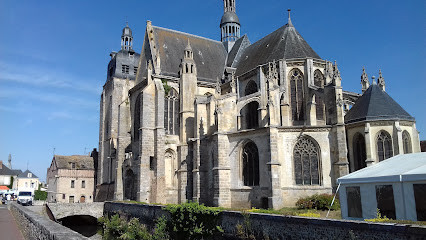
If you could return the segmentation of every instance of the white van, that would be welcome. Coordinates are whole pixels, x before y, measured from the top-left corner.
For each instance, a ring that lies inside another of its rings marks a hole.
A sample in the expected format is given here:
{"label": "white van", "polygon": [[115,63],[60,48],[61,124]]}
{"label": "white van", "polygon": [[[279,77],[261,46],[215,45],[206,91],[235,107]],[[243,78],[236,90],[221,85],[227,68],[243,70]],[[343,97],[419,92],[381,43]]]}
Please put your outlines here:
{"label": "white van", "polygon": [[19,191],[17,200],[18,204],[25,205],[32,205],[33,203],[33,196],[31,191]]}

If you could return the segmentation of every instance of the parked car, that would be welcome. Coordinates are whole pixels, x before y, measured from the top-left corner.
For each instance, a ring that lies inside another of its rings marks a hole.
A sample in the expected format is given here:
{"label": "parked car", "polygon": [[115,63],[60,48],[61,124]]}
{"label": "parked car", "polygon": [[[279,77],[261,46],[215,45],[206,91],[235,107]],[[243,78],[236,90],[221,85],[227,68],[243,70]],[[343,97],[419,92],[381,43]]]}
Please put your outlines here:
{"label": "parked car", "polygon": [[32,192],[28,191],[21,191],[18,193],[18,197],[17,200],[18,204],[25,205],[32,205],[33,203],[33,197]]}

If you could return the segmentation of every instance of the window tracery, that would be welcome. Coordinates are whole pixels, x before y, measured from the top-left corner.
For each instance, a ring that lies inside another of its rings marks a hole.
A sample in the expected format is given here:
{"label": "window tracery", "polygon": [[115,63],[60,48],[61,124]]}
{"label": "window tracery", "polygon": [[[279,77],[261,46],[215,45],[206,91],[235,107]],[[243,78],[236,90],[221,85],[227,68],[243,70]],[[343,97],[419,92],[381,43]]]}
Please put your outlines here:
{"label": "window tracery", "polygon": [[250,80],[247,84],[245,90],[245,96],[258,92],[258,87],[256,83],[254,82],[256,81]]}
{"label": "window tracery", "polygon": [[247,186],[258,186],[259,184],[259,156],[258,149],[255,143],[254,143],[250,141],[244,145],[242,152],[243,174],[242,173],[244,185]]}
{"label": "window tracery", "polygon": [[299,139],[294,148],[293,154],[295,171],[295,179],[297,185],[321,185],[320,176],[320,150],[316,143],[311,139],[307,137],[303,137]]}
{"label": "window tracery", "polygon": [[179,96],[176,90],[172,89],[171,89],[167,95],[165,96],[164,109],[164,125],[166,133],[166,134],[173,135],[179,135],[179,111],[180,107]]}
{"label": "window tracery", "polygon": [[407,131],[403,131],[402,135],[402,139],[403,145],[404,154],[408,153],[412,153],[411,141],[409,133]]}
{"label": "window tracery", "polygon": [[381,131],[378,136],[377,141],[377,149],[378,157],[379,161],[381,161],[389,158],[393,156],[392,138],[391,137],[386,131]]}
{"label": "window tracery", "polygon": [[355,135],[353,143],[354,166],[354,168],[355,172],[356,171],[365,167],[366,167],[366,161],[365,163],[366,158],[366,154],[365,141],[364,137],[360,134],[359,133]]}
{"label": "window tracery", "polygon": [[303,80],[303,76],[302,72],[298,69],[293,69],[290,73],[290,80],[291,98],[291,102],[292,116],[294,121],[304,121],[304,99]]}

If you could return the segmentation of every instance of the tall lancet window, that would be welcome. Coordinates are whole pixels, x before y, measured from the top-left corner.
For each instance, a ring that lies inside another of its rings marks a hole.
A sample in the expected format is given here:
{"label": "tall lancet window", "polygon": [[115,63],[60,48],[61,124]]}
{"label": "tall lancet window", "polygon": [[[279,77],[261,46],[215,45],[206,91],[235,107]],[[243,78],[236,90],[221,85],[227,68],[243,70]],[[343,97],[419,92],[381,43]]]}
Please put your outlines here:
{"label": "tall lancet window", "polygon": [[356,171],[365,167],[366,167],[366,161],[365,163],[366,157],[365,139],[364,136],[362,134],[358,133],[354,136],[353,142],[353,146],[354,166],[354,171]]}
{"label": "tall lancet window", "polygon": [[140,115],[141,113],[141,106],[142,94],[140,93],[137,97],[136,99],[134,113],[134,120],[133,127],[134,135],[133,133],[134,139],[134,141],[140,142],[139,141],[140,121],[141,117]]}
{"label": "tall lancet window", "polygon": [[[323,96],[321,92],[317,92],[319,93],[315,94],[316,110],[316,116],[317,120],[324,120],[324,105]],[[324,75],[319,70],[315,70],[314,75],[314,82],[315,86],[322,89],[324,86]]]}
{"label": "tall lancet window", "polygon": [[309,137],[301,137],[297,142],[294,148],[293,155],[294,160],[295,176],[296,184],[301,185],[321,185],[320,157],[320,150],[317,143]]}
{"label": "tall lancet window", "polygon": [[402,135],[402,139],[403,145],[404,154],[408,153],[412,153],[411,139],[409,133],[407,131],[403,131]]}
{"label": "tall lancet window", "polygon": [[242,168],[243,181],[245,186],[258,186],[259,184],[259,153],[256,144],[251,141],[244,145],[242,152],[242,162],[243,170]]}
{"label": "tall lancet window", "polygon": [[165,97],[164,118],[164,125],[166,133],[166,134],[173,135],[179,135],[179,96],[177,92],[177,91],[172,88]]}
{"label": "tall lancet window", "polygon": [[378,157],[379,161],[381,161],[389,158],[393,156],[393,152],[392,139],[390,135],[385,131],[381,131],[378,136],[377,141],[377,149]]}
{"label": "tall lancet window", "polygon": [[290,78],[291,100],[291,105],[293,121],[304,121],[304,100],[303,79],[303,75],[301,71],[297,69],[293,69],[289,74]]}

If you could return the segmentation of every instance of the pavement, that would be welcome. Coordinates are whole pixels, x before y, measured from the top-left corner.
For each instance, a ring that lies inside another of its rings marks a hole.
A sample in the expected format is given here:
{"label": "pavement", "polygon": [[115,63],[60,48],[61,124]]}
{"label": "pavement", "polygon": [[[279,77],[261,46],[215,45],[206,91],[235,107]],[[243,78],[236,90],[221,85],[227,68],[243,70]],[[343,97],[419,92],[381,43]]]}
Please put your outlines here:
{"label": "pavement", "polygon": [[17,224],[13,216],[9,210],[8,211],[7,205],[0,205],[0,239],[3,240],[24,240],[23,236],[19,229]]}

